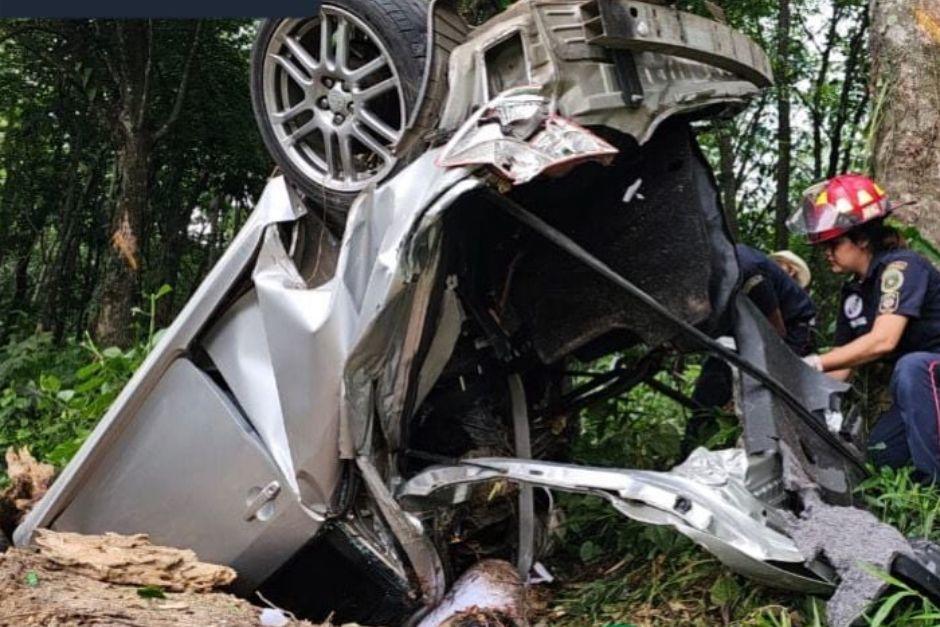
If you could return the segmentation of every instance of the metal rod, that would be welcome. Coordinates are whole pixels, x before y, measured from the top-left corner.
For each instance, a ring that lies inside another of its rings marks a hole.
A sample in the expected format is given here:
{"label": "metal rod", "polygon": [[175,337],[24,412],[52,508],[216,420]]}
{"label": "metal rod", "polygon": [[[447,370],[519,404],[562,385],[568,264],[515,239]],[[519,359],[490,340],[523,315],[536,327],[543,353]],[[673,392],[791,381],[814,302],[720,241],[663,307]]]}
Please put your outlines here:
{"label": "metal rod", "polygon": [[653,378],[650,378],[643,383],[653,390],[663,395],[681,405],[693,411],[699,411],[705,409],[701,404],[686,396],[677,390]]}
{"label": "metal rod", "polygon": [[771,375],[722,345],[689,323],[675,315],[650,295],[602,262],[563,233],[515,202],[503,195],[493,193],[488,196],[503,210],[553,243],[627,292],[645,306],[673,323],[687,336],[693,339],[710,353],[736,366],[742,371],[762,383],[781,400],[813,431],[850,461],[865,476],[869,475],[863,463],[840,441],[782,384]]}
{"label": "metal rod", "polygon": [[[534,500],[532,485],[520,485],[518,497],[518,545],[517,568],[523,583],[527,582],[534,558],[534,523]],[[526,394],[520,374],[514,373],[507,378],[511,403],[516,456],[520,458],[531,459],[532,455]]]}

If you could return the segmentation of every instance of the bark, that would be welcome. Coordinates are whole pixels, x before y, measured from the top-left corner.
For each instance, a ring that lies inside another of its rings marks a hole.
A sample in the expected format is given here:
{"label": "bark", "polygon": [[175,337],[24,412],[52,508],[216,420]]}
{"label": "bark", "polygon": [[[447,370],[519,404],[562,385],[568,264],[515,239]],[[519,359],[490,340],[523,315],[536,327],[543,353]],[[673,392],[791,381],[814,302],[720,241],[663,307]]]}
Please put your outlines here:
{"label": "bark", "polygon": [[[167,327],[173,319],[177,294],[175,290],[180,286],[179,277],[183,259],[188,247],[188,232],[192,211],[198,204],[201,196],[208,186],[209,172],[205,171],[177,210],[165,213],[166,219],[165,228],[161,239],[163,250],[159,285],[167,284],[174,287],[174,291],[162,297],[156,304],[156,324],[158,328]],[[178,175],[173,185],[178,191],[180,184]],[[179,192],[167,194],[171,198],[179,198]]]}
{"label": "bark", "polygon": [[732,131],[731,124],[725,120],[715,124],[719,150],[719,174],[718,179],[721,192],[722,202],[727,224],[732,236],[736,241],[739,237],[739,230],[737,218],[735,177],[734,166],[734,152],[731,135]]}
{"label": "bark", "polygon": [[200,561],[194,551],[152,544],[146,534],[124,535],[109,533],[102,535],[88,535],[39,529],[34,540],[44,558],[69,571],[103,582],[135,586],[156,586],[174,592],[204,592],[232,584],[237,573],[230,567]]}
{"label": "bark", "polygon": [[940,122],[940,0],[874,0],[871,5],[872,91],[876,115],[874,121],[873,169],[875,177],[895,201],[917,200],[917,205],[902,208],[898,213],[900,218],[918,228],[921,234],[936,244],[940,244]]}
{"label": "bark", "polygon": [[791,15],[789,0],[780,0],[777,19],[777,41],[776,50],[778,66],[777,104],[778,116],[777,136],[778,156],[776,172],[775,222],[775,247],[779,249],[788,248],[788,232],[786,228],[786,220],[790,211],[789,194],[790,190],[791,146],[790,104],[789,48]]}
{"label": "bark", "polygon": [[149,201],[149,181],[152,141],[145,133],[127,134],[118,156],[118,169],[121,185],[115,213],[111,223],[111,237],[112,253],[107,257],[101,295],[101,304],[96,325],[96,336],[105,345],[127,346],[133,342],[132,309],[140,290],[138,278],[139,263],[137,238]]}
{"label": "bark", "polygon": [[160,123],[150,117],[153,28],[150,21],[137,21],[114,22],[113,46],[104,56],[108,69],[120,92],[117,114],[112,118],[112,132],[119,140],[118,161],[119,195],[110,227],[112,252],[105,262],[101,303],[96,324],[96,335],[102,344],[126,346],[133,342],[132,309],[140,293],[139,274],[142,227],[149,216],[150,180],[152,155],[156,143],[166,135],[178,119],[182,109],[198,44],[201,23],[197,23],[175,95],[173,107],[167,118]]}

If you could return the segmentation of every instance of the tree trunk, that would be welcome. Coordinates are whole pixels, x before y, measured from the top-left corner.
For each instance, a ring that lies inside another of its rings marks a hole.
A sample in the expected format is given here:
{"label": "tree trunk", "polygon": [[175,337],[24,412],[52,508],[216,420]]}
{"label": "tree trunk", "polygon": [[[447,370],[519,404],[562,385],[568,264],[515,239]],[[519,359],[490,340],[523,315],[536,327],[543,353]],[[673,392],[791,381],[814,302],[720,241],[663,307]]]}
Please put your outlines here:
{"label": "tree trunk", "polygon": [[153,105],[150,90],[152,63],[153,25],[151,21],[130,20],[113,22],[115,48],[103,58],[120,93],[119,106],[111,121],[112,130],[120,142],[117,161],[120,190],[111,227],[112,254],[106,259],[101,296],[101,306],[96,323],[96,335],[102,343],[125,346],[133,342],[132,309],[140,290],[138,273],[139,251],[145,249],[145,218],[149,217],[151,159],[155,145],[168,133],[180,116],[199,39],[201,21],[195,25],[190,46],[182,69],[171,112],[161,124],[152,119]]}
{"label": "tree trunk", "polygon": [[789,201],[790,189],[791,146],[789,57],[790,27],[790,0],[779,0],[777,27],[777,42],[776,49],[778,68],[777,77],[777,98],[778,120],[777,134],[778,156],[776,173],[775,224],[775,247],[779,249],[788,248],[788,232],[786,228],[786,220],[791,210]]}
{"label": "tree trunk", "polygon": [[899,217],[917,227],[921,233],[935,244],[940,244],[940,0],[874,0],[871,5],[872,89],[875,111],[879,112],[874,121],[873,171],[876,179],[896,202],[915,200],[917,204],[899,209]]}
{"label": "tree trunk", "polygon": [[734,152],[731,133],[733,128],[731,123],[723,120],[715,124],[715,128],[718,141],[719,155],[719,174],[718,179],[721,192],[722,202],[727,224],[732,236],[735,240],[739,239],[739,228],[737,219]]}
{"label": "tree trunk", "polygon": [[111,226],[112,253],[106,258],[100,309],[96,324],[96,335],[100,342],[106,345],[128,346],[134,339],[132,324],[132,307],[139,293],[138,268],[138,236],[149,198],[149,178],[152,143],[147,133],[138,132],[125,134],[123,145],[118,155],[118,173],[121,182],[119,196]]}
{"label": "tree trunk", "polygon": [[[853,85],[857,79],[861,57],[864,52],[865,35],[869,25],[869,16],[866,14],[850,41],[849,54],[845,64],[845,75],[841,89],[839,102],[831,136],[831,144],[826,178],[831,178],[839,174],[838,167],[845,125],[850,118],[851,110],[851,94]],[[852,136],[847,136],[846,141],[849,147],[851,144]]]}

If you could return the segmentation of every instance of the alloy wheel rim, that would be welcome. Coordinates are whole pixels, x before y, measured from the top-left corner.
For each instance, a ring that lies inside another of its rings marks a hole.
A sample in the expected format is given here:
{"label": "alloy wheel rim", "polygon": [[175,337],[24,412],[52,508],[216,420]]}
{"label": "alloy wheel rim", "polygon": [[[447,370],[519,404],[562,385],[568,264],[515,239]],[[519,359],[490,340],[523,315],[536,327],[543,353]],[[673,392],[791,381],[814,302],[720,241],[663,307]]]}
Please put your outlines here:
{"label": "alloy wheel rim", "polygon": [[263,60],[263,88],[266,119],[277,142],[294,167],[311,180],[333,191],[358,192],[372,182],[382,180],[395,166],[394,146],[402,135],[406,119],[404,96],[400,79],[388,50],[372,29],[352,13],[333,5],[322,5],[318,17],[281,21],[270,40]]}

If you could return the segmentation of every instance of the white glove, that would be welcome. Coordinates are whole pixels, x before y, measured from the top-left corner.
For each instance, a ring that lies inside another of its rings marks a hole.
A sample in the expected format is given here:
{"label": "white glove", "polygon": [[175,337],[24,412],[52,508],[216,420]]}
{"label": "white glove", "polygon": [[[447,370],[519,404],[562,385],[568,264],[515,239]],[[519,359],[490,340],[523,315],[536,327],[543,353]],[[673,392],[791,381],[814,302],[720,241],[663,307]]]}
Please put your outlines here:
{"label": "white glove", "polygon": [[820,356],[817,354],[812,354],[806,356],[802,358],[803,362],[815,370],[819,372],[823,372],[823,367]]}

